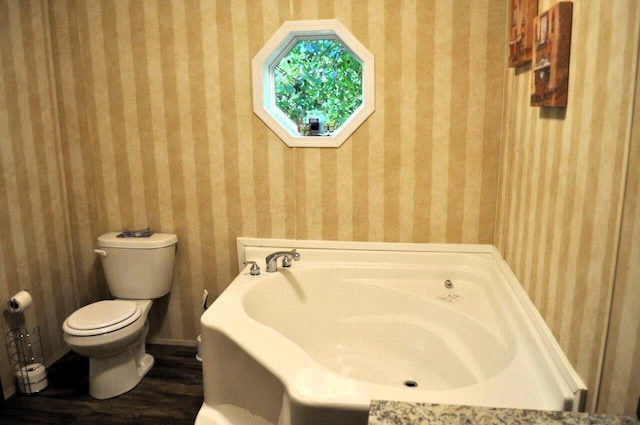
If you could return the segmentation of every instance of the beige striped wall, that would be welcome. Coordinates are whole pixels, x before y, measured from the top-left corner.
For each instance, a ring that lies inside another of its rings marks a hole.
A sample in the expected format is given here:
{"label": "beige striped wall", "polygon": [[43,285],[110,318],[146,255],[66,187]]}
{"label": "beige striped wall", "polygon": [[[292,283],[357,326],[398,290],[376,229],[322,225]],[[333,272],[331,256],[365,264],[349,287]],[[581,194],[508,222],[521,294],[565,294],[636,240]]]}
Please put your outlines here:
{"label": "beige striped wall", "polygon": [[[0,298],[4,312],[4,300],[21,289],[31,290],[35,305],[25,319],[30,328],[37,322],[41,326],[44,351],[52,355],[65,349],[61,336],[60,326],[65,317],[79,305],[69,222],[68,204],[61,147],[52,63],[48,13],[46,5],[41,2],[0,1]],[[0,354],[0,376],[6,394],[13,386],[2,331]]]}
{"label": "beige striped wall", "polygon": [[605,354],[602,386],[597,408],[601,412],[616,412],[633,415],[636,411],[640,390],[640,330],[640,247],[640,85],[640,73],[636,78],[634,114],[628,165],[628,172],[623,211],[618,260],[617,264],[611,316]]}
{"label": "beige striped wall", "polygon": [[[588,410],[595,410],[601,372],[615,272],[630,135],[639,30],[639,3],[635,0],[618,0],[610,2],[574,2],[568,108],[544,109],[529,107],[530,69],[507,71],[504,116],[502,135],[503,140],[497,213],[496,244],[540,311],[571,361],[590,389],[587,405]],[[639,257],[627,243],[622,260],[637,263]],[[615,403],[602,402],[598,410],[620,412]],[[605,400],[618,383],[606,376]],[[637,313],[638,293],[634,289],[628,294],[636,296],[625,308],[635,305],[632,315]],[[637,344],[636,329],[622,337]],[[541,12],[555,1],[541,0],[539,6]],[[632,372],[631,363],[622,363],[622,374]],[[628,394],[628,403],[639,394]],[[636,355],[635,369],[640,364]]]}
{"label": "beige striped wall", "polygon": [[[178,276],[171,295],[153,304],[152,337],[157,341],[190,342],[197,336],[201,290],[219,294],[236,274],[235,237],[242,236],[385,241],[497,243],[591,390],[588,407],[593,411],[601,371],[621,219],[638,39],[638,8],[634,0],[574,4],[574,32],[569,107],[565,110],[529,108],[529,68],[506,71],[506,2],[499,0],[460,0],[455,2],[326,0],[236,1],[34,1],[0,0],[0,297],[28,286],[35,293],[37,320],[46,327],[45,348],[53,358],[64,349],[59,325],[74,308],[108,295],[93,250],[95,238],[105,231],[150,226],[159,231],[176,232],[180,239]],[[289,149],[251,113],[250,60],[285,19],[339,18],[376,56],[376,113],[339,149]],[[617,378],[635,372],[640,362],[625,332],[638,321],[626,295],[615,295],[610,341],[616,341],[607,355],[600,411],[621,411]],[[638,239],[623,239],[618,275],[628,273],[615,290],[637,299],[631,265],[637,263]],[[624,230],[638,227],[632,199],[627,195]],[[2,351],[0,369],[6,394],[10,382]],[[552,3],[541,0],[541,9]]]}

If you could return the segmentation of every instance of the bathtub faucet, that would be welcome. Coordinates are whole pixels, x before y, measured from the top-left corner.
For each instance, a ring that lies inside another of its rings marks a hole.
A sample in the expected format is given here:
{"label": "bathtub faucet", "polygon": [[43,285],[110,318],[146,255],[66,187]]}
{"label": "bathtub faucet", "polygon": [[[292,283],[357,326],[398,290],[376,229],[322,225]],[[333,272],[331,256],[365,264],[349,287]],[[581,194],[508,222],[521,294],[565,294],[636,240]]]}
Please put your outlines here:
{"label": "bathtub faucet", "polygon": [[283,257],[282,263],[282,267],[286,268],[291,267],[291,258],[295,261],[299,261],[301,255],[294,249],[290,251],[286,251],[276,252],[271,254],[266,257],[266,265],[267,263],[266,272],[277,272],[277,258]]}

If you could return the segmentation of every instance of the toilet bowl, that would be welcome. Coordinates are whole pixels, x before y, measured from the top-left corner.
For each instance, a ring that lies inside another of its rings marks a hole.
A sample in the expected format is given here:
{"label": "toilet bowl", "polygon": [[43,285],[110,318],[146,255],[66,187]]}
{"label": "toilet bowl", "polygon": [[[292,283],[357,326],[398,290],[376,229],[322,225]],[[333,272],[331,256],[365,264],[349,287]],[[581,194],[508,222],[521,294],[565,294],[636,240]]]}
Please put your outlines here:
{"label": "toilet bowl", "polygon": [[120,239],[117,233],[108,233],[98,238],[98,252],[101,256],[109,290],[117,299],[98,301],[80,308],[69,316],[62,325],[65,341],[74,352],[89,358],[89,394],[96,399],[106,399],[118,396],[134,388],[154,365],[154,358],[146,352],[146,338],[150,327],[147,318],[154,299],[166,295],[171,289],[177,236],[169,234],[156,234],[143,240],[136,238]]}
{"label": "toilet bowl", "polygon": [[75,352],[90,358],[89,379],[89,392],[94,398],[101,399],[111,398],[127,392],[136,386],[151,368],[154,362],[153,357],[145,352],[145,344],[149,326],[147,316],[152,304],[151,300],[106,300],[90,304],[74,312],[63,324],[64,340]]}

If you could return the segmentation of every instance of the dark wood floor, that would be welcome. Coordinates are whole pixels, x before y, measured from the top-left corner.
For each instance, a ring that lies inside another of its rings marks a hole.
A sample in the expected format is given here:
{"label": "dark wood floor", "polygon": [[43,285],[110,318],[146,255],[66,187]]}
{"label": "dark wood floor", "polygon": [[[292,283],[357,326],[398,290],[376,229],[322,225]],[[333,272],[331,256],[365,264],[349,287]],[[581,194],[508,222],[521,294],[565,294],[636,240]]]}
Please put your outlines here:
{"label": "dark wood floor", "polygon": [[174,425],[187,424],[192,425],[203,400],[201,363],[195,361],[195,348],[153,345],[148,345],[148,352],[155,357],[155,365],[137,387],[122,396],[107,400],[95,400],[88,395],[88,360],[70,352],[51,367],[48,372],[49,384],[48,388],[36,395],[17,394],[0,405],[0,425],[25,424],[72,424],[76,425],[95,424],[103,425],[112,424],[170,424]]}

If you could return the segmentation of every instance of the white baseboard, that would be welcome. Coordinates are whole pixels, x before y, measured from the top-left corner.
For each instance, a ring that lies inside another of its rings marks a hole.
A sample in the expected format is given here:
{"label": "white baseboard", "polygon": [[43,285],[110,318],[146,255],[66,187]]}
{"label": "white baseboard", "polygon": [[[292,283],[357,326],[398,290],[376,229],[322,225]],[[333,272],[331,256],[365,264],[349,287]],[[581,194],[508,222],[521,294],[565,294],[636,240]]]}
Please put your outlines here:
{"label": "white baseboard", "polygon": [[174,339],[152,338],[154,339],[147,340],[147,344],[158,345],[168,345],[175,346],[192,347],[196,348],[197,344],[196,340],[178,340]]}

